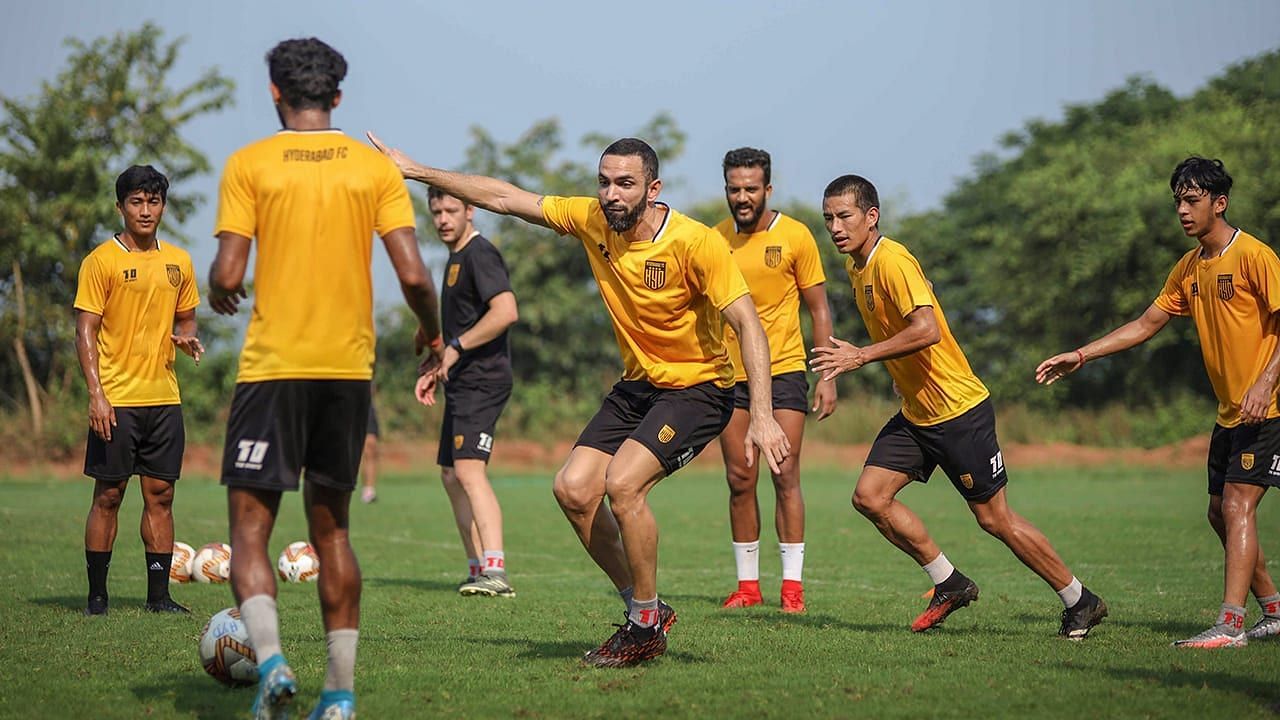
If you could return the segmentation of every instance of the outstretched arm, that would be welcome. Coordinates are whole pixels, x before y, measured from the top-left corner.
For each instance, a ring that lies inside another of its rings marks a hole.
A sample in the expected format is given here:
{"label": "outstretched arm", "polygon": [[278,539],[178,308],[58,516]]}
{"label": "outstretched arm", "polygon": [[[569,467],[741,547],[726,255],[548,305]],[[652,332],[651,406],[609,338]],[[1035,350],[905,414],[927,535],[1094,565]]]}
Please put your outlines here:
{"label": "outstretched arm", "polygon": [[243,284],[250,252],[251,239],[228,231],[218,232],[219,247],[210,270],[209,282],[210,290],[210,305],[217,314],[231,315],[236,312],[240,300],[247,297]]}
{"label": "outstretched arm", "polygon": [[1138,318],[1117,328],[1106,335],[1076,350],[1056,355],[1045,360],[1037,366],[1035,376],[1038,383],[1048,385],[1079,369],[1089,360],[1098,358],[1126,350],[1147,341],[1161,330],[1169,321],[1172,315],[1153,304]]}
{"label": "outstretched arm", "polygon": [[393,161],[406,179],[414,180],[437,188],[469,204],[495,213],[514,216],[533,224],[547,227],[541,208],[541,196],[527,191],[505,181],[489,177],[452,172],[422,165],[398,149],[388,147],[373,132],[367,132],[370,142]]}

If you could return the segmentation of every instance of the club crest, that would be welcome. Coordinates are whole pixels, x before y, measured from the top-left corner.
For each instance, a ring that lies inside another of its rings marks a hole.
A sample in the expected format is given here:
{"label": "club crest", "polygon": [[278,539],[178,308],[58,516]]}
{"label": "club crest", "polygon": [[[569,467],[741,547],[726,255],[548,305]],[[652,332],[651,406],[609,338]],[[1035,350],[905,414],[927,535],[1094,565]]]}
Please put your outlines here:
{"label": "club crest", "polygon": [[652,290],[660,290],[665,286],[666,272],[666,261],[646,260],[644,268],[644,280],[645,286]]}
{"label": "club crest", "polygon": [[974,483],[972,475],[968,473],[960,475],[960,480],[963,485],[966,489],[972,489]]}
{"label": "club crest", "polygon": [[465,439],[463,435],[454,435],[454,443],[455,449],[462,449]]}
{"label": "club crest", "polygon": [[865,305],[868,312],[875,310],[875,301],[873,289],[872,285],[866,285],[864,288]]}
{"label": "club crest", "polygon": [[460,262],[449,265],[446,282],[447,287],[453,287],[457,282],[460,271]]}
{"label": "club crest", "polygon": [[659,431],[656,438],[663,444],[669,443],[674,438],[676,431],[671,426],[664,424]]}
{"label": "club crest", "polygon": [[764,260],[767,267],[771,268],[775,268],[780,265],[782,258],[782,246],[767,246],[765,249]]}
{"label": "club crest", "polygon": [[167,278],[170,284],[175,288],[180,285],[182,277],[180,268],[178,265],[170,264],[165,264]]}
{"label": "club crest", "polygon": [[1190,297],[1199,297],[1198,282],[1193,280],[1190,287]]}
{"label": "club crest", "polygon": [[1235,293],[1232,274],[1221,274],[1217,276],[1218,288],[1218,295],[1221,300],[1228,301],[1234,297]]}
{"label": "club crest", "polygon": [[1247,470],[1253,469],[1255,461],[1255,457],[1253,453],[1242,453],[1240,460],[1242,469]]}

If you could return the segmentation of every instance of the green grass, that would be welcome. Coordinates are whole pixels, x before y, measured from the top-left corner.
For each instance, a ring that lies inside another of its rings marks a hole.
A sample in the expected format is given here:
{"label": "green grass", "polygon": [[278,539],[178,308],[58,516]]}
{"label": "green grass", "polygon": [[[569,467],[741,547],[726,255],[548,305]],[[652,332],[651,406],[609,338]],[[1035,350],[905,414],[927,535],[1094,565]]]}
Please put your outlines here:
{"label": "green grass", "polygon": [[[667,655],[643,668],[615,671],[583,668],[577,658],[609,635],[622,607],[605,578],[589,561],[552,499],[549,474],[501,475],[494,479],[506,514],[509,569],[520,596],[513,600],[463,599],[453,591],[465,568],[447,503],[433,471],[385,479],[377,505],[354,507],[353,537],[364,571],[363,623],[356,679],[363,718],[434,717],[618,718],[642,712],[657,717],[1201,717],[1268,718],[1280,710],[1280,641],[1215,653],[1172,649],[1168,642],[1208,627],[1221,598],[1221,550],[1204,521],[1203,473],[1142,470],[1014,471],[1010,503],[1044,530],[1083,581],[1108,600],[1112,615],[1086,643],[1074,644],[1055,637],[1061,606],[1055,595],[973,522],[963,503],[942,478],[904,491],[951,559],[982,586],[982,599],[928,635],[913,635],[907,625],[923,606],[927,578],[849,507],[853,475],[813,470],[805,477],[808,523],[806,586],[809,614],[795,618],[777,613],[778,561],[767,522],[761,568],[768,606],[730,613],[717,607],[734,583],[723,481],[714,474],[688,472],[663,482],[651,497],[662,529],[660,592],[681,613]],[[193,608],[194,617],[153,617],[140,611],[146,583],[136,527],[141,498],[130,488],[111,573],[112,611],[108,618],[83,618],[84,574],[80,539],[91,488],[87,482],[10,478],[0,483],[0,583],[0,717],[246,718],[252,691],[224,689],[204,674],[196,659],[196,640],[205,618],[232,602],[228,586],[176,585],[173,595]],[[313,585],[280,588],[284,647],[302,683],[301,708],[309,711],[323,680],[325,650]],[[177,538],[195,546],[226,537],[224,491],[208,480],[187,479],[178,486]],[[272,550],[305,536],[299,496],[287,496]],[[1259,513],[1265,545],[1275,555],[1280,515],[1273,501]],[[764,516],[771,517],[771,493],[764,491]]]}

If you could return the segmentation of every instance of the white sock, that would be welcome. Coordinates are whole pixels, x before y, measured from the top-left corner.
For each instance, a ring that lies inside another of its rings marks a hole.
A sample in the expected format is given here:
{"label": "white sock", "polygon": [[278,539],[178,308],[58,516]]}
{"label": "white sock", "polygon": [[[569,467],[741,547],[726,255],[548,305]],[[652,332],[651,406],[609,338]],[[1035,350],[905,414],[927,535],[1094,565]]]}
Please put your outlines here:
{"label": "white sock", "polygon": [[246,599],[239,605],[239,611],[248,633],[252,645],[259,660],[263,661],[282,652],[279,636],[279,626],[276,599],[268,595],[260,594]]}
{"label": "white sock", "polygon": [[742,581],[759,581],[759,540],[745,543],[732,542],[737,571],[737,580]]}
{"label": "white sock", "polygon": [[1063,603],[1065,608],[1070,608],[1076,605],[1082,597],[1083,587],[1079,580],[1073,576],[1069,584],[1057,592]]}
{"label": "white sock", "polygon": [[932,561],[922,566],[922,568],[928,575],[935,586],[940,584],[948,578],[955,571],[954,567],[942,552]]}
{"label": "white sock", "polygon": [[328,667],[323,690],[354,691],[354,673],[356,650],[359,633],[357,629],[339,629],[327,633]]}
{"label": "white sock", "polygon": [[628,586],[627,588],[617,591],[619,595],[624,602],[627,612],[629,613],[631,609],[633,599],[634,591],[632,586]]}
{"label": "white sock", "polygon": [[657,624],[658,614],[658,599],[656,595],[651,600],[633,600],[628,616],[630,621],[641,627],[652,627]]}
{"label": "white sock", "polygon": [[482,569],[484,573],[505,573],[504,551],[492,551],[486,550],[484,553],[484,559]]}
{"label": "white sock", "polygon": [[800,582],[802,578],[805,543],[779,543],[783,579]]}

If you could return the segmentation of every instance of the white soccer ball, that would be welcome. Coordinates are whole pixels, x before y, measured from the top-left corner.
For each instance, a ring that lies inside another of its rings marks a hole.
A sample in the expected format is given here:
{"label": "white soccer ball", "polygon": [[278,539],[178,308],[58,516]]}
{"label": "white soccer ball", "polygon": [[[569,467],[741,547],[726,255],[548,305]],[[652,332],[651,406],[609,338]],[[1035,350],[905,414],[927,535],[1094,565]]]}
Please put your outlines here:
{"label": "white soccer ball", "polygon": [[237,608],[232,607],[220,611],[211,618],[202,631],[199,643],[199,658],[206,672],[223,684],[230,686],[254,685],[258,679],[256,653],[252,645],[245,625]]}
{"label": "white soccer ball", "polygon": [[298,541],[290,544],[281,554],[278,561],[278,573],[281,579],[291,582],[317,581],[320,567],[318,556],[313,548],[308,542]]}
{"label": "white soccer ball", "polygon": [[231,547],[223,543],[210,543],[201,547],[194,555],[193,562],[192,576],[198,583],[223,583],[229,579],[230,571]]}
{"label": "white soccer ball", "polygon": [[192,578],[193,563],[195,552],[191,545],[174,540],[170,573],[170,579],[175,582],[184,583],[190,582]]}

